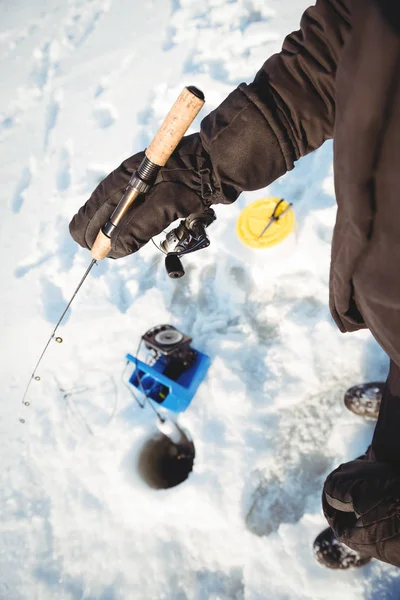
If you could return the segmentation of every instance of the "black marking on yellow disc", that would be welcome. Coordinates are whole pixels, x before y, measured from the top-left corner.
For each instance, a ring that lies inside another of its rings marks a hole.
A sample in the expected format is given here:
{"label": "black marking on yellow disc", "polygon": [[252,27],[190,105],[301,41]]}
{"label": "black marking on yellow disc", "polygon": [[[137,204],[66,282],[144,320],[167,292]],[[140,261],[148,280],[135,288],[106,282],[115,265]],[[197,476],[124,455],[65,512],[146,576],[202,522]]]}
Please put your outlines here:
{"label": "black marking on yellow disc", "polygon": [[[257,200],[247,205],[242,211],[236,223],[236,233],[241,243],[250,248],[263,250],[276,245],[283,241],[295,228],[295,220],[294,211],[290,208],[290,204],[284,199],[280,205],[281,198],[269,197]],[[287,211],[282,217],[278,218],[283,211]]]}
{"label": "black marking on yellow disc", "polygon": [[41,377],[40,379],[40,376],[35,376],[34,380],[35,378],[35,381],[40,381]]}
{"label": "black marking on yellow disc", "polygon": [[56,337],[55,340],[57,343],[61,343],[63,342],[63,338],[59,337]]}

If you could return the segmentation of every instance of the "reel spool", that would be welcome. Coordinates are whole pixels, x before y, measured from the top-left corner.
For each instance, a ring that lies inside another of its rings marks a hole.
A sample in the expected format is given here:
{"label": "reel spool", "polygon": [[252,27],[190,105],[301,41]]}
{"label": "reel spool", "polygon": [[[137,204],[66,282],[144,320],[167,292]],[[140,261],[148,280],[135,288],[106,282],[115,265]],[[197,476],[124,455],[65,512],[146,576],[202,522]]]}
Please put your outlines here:
{"label": "reel spool", "polygon": [[175,329],[166,329],[160,331],[154,335],[154,339],[156,343],[162,346],[169,346],[181,342],[184,337],[182,333]]}
{"label": "reel spool", "polygon": [[186,366],[190,364],[193,351],[190,347],[192,338],[184,334],[171,325],[165,324],[161,324],[150,329],[142,336],[142,340],[146,348],[154,351],[157,357],[162,355],[180,360]]}

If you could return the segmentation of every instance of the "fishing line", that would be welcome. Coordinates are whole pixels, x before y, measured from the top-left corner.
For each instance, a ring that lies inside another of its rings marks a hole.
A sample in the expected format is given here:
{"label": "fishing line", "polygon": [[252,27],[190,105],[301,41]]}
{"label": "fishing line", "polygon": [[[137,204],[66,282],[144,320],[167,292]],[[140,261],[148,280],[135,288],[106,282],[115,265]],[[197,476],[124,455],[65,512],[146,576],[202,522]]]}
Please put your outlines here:
{"label": "fishing line", "polygon": [[[90,375],[105,375],[106,381],[95,382],[94,384],[88,383],[79,385],[69,390],[63,388],[54,374],[53,376],[59,390],[62,394],[70,413],[82,423],[90,435],[94,437],[96,434],[92,424],[89,424],[81,410],[81,403],[77,402],[71,402],[70,398],[74,396],[79,396],[88,391],[90,395],[95,394],[93,402],[96,406],[96,401],[99,396],[99,386],[103,395],[105,386],[110,386],[109,394],[112,400],[112,411],[107,420],[102,426],[106,426],[110,425],[114,418],[118,407],[118,389],[114,378],[106,372],[100,369],[89,369],[83,376],[90,379]],[[94,424],[95,428],[100,427],[100,425]]]}
{"label": "fishing line", "polygon": [[167,255],[167,252],[166,252],[161,248],[162,247],[157,245],[153,238],[151,238],[151,240],[154,246],[161,252],[165,255]]}
{"label": "fishing line", "polygon": [[[97,264],[97,260],[93,258],[90,264],[71,298],[58,321],[38,360],[32,373],[23,395],[22,402],[25,406],[29,406],[30,402],[26,402],[26,397],[31,383],[33,379],[40,382],[40,377],[36,376],[36,371],[41,362],[44,355],[51,342],[54,337],[57,330],[64,317],[85,280],[94,265]],[[60,336],[54,339],[58,343],[62,343],[63,340]],[[20,423],[25,423],[25,419],[20,419]]]}
{"label": "fishing line", "polygon": [[[79,409],[75,404],[70,402],[70,396],[72,396],[76,393],[78,394],[88,390],[84,388],[76,392],[69,392],[64,394],[63,398],[66,402],[67,407],[69,408],[70,414],[75,416],[83,425],[86,429],[89,434],[93,437],[95,435],[91,427],[85,420]],[[70,424],[71,430],[75,429]],[[69,420],[67,416],[67,422]]]}

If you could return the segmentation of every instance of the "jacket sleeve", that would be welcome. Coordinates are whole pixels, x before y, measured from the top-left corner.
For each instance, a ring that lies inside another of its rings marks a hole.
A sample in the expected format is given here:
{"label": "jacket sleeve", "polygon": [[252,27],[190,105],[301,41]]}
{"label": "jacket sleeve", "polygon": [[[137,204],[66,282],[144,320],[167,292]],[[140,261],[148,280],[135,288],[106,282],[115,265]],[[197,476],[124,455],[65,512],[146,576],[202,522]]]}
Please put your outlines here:
{"label": "jacket sleeve", "polygon": [[219,107],[212,112],[202,121],[200,134],[204,147],[210,154],[215,176],[222,193],[217,202],[231,202],[243,191],[262,188],[293,168],[296,160],[321,146],[326,139],[332,138],[335,115],[335,76],[343,45],[351,27],[350,0],[317,0],[316,5],[308,9],[302,17],[300,30],[286,36],[281,53],[274,55],[266,61],[250,85],[243,83],[226,98]]}

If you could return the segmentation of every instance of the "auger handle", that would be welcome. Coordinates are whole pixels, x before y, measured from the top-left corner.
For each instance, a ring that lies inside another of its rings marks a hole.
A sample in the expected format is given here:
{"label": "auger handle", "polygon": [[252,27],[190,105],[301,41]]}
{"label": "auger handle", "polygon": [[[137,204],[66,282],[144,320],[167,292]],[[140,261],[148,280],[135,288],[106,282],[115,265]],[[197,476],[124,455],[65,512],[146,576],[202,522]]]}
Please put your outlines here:
{"label": "auger handle", "polygon": [[148,192],[155,180],[159,169],[164,166],[204,104],[205,100],[203,92],[194,86],[185,87],[171,108],[149,146],[145,151],[145,157],[136,172],[132,177],[121,199],[109,220],[100,230],[92,247],[91,254],[95,260],[103,260],[111,250],[111,235],[126,213],[128,209],[139,195]]}

